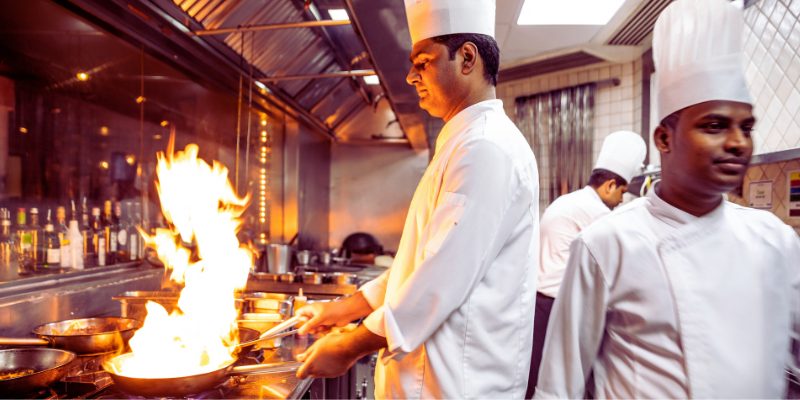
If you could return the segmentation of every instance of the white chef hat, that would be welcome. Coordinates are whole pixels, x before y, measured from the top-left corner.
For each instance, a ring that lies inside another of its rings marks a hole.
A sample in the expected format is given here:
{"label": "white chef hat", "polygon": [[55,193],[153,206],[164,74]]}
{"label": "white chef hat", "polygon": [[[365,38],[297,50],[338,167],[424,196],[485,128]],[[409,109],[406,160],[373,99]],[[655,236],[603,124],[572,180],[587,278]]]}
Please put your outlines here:
{"label": "white chef hat", "polygon": [[725,100],[753,104],[745,80],[742,43],[744,24],[742,10],[725,0],[677,0],[668,6],[657,19],[654,29],[653,44],[653,55],[656,73],[658,120],[689,106],[712,100]]}
{"label": "white chef hat", "polygon": [[404,0],[410,33],[413,44],[425,39],[438,36],[461,33],[470,33],[487,35],[494,38],[496,5],[494,0]]}
{"label": "white chef hat", "polygon": [[629,131],[617,131],[610,134],[605,138],[596,163],[593,169],[602,169],[610,171],[618,175],[630,183],[631,179],[640,173],[643,166],[642,164],[646,154],[646,146],[640,134]]}

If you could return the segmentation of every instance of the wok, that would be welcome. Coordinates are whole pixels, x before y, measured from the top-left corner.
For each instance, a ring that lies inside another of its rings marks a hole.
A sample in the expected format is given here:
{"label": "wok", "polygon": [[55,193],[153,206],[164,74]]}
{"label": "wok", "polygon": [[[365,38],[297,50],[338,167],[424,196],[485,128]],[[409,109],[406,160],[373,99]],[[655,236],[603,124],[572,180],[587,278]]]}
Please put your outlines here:
{"label": "wok", "polygon": [[101,354],[122,349],[133,335],[134,331],[141,326],[140,322],[132,319],[116,317],[105,317],[101,318],[89,318],[68,320],[44,324],[32,329],[39,338],[14,338],[0,337],[0,346],[43,346],[47,345],[85,355]]}
{"label": "wok", "polygon": [[297,370],[303,363],[297,362],[288,362],[272,364],[259,364],[233,367],[234,361],[216,370],[199,374],[183,376],[159,378],[147,378],[131,377],[117,374],[114,364],[132,355],[132,353],[127,353],[115,357],[103,364],[103,368],[111,377],[116,387],[125,392],[132,395],[148,397],[181,397],[200,393],[213,388],[223,383],[230,375],[247,375],[292,372]]}
{"label": "wok", "polygon": [[0,373],[8,373],[31,369],[35,372],[31,374],[9,379],[0,379],[0,392],[4,395],[12,395],[29,394],[39,389],[48,387],[65,376],[69,365],[76,357],[74,353],[64,350],[44,348],[24,348],[20,349],[12,349],[0,350]]}
{"label": "wok", "polygon": [[250,351],[257,342],[256,339],[260,336],[260,332],[254,329],[239,327],[239,346],[240,352],[245,352]]}

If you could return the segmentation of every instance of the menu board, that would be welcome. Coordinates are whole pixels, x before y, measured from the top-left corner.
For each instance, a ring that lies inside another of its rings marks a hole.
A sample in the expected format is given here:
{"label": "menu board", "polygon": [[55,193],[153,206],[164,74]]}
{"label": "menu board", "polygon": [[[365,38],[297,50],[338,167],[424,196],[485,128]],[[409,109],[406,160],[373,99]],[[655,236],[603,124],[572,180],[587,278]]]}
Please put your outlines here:
{"label": "menu board", "polygon": [[789,202],[788,213],[790,217],[800,218],[800,170],[796,170],[794,171],[789,171],[787,175],[788,185],[787,195],[789,196]]}

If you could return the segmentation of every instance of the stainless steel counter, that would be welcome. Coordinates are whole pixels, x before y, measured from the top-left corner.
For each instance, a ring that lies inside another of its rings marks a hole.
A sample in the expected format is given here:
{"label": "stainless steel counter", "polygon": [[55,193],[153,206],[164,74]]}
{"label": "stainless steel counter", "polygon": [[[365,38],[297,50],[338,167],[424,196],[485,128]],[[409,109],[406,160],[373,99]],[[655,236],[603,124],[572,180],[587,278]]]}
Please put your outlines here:
{"label": "stainless steel counter", "polygon": [[44,323],[73,318],[119,315],[120,310],[119,303],[112,300],[112,296],[130,290],[154,290],[159,288],[164,269],[150,267],[148,264],[128,263],[124,264],[51,274],[34,275],[14,280],[0,282],[0,335],[5,336],[24,337],[31,336],[31,329]]}

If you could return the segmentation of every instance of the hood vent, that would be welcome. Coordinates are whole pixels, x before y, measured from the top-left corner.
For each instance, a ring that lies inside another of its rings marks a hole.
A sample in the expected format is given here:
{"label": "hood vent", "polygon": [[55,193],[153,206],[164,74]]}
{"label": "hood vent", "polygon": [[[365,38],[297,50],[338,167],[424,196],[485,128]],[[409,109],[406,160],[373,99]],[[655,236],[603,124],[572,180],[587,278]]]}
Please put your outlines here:
{"label": "hood vent", "polygon": [[610,45],[637,46],[643,44],[643,41],[649,36],[652,31],[658,15],[674,0],[646,0],[632,15],[611,38],[606,44]]}

